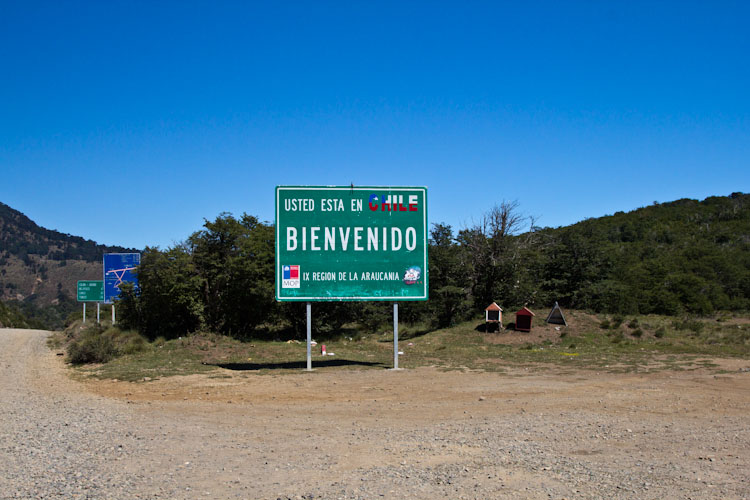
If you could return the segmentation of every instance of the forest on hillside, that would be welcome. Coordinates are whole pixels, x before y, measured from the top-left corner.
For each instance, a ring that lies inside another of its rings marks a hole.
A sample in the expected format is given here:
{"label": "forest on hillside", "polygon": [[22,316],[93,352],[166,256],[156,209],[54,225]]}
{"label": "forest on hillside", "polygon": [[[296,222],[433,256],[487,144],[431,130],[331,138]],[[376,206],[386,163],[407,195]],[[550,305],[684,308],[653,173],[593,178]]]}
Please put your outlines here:
{"label": "forest on hillside", "polygon": [[100,245],[93,241],[41,227],[22,213],[0,202],[0,267],[2,267],[2,259],[7,259],[12,255],[21,259],[29,266],[34,265],[29,256],[39,256],[53,261],[76,260],[82,260],[90,262],[101,260],[103,253],[108,252],[121,252],[136,251],[125,247]]}
{"label": "forest on hillside", "polygon": [[[546,308],[556,301],[564,307],[625,314],[709,315],[718,310],[747,311],[750,307],[750,194],[734,193],[727,197],[712,197],[702,201],[685,199],[584,221],[563,228],[539,228],[521,214],[517,202],[504,202],[488,210],[474,226],[457,230],[443,223],[432,224],[429,245],[429,302],[405,302],[400,307],[400,319],[410,323],[423,322],[439,328],[476,316],[493,300],[508,310],[522,306]],[[274,302],[274,227],[247,213],[238,218],[225,212],[181,243],[166,249],[146,248],[139,269],[140,292],[125,287],[120,305],[122,323],[152,337],[170,338],[206,329],[241,338],[253,337],[270,324],[284,324],[301,336],[304,325],[303,304]],[[390,312],[384,303],[316,303],[314,318],[316,331],[334,330],[353,320],[372,330],[390,322]]]}
{"label": "forest on hillside", "polygon": [[90,240],[41,227],[22,213],[0,202],[0,299],[4,301],[5,310],[0,312],[0,323],[6,326],[30,326],[53,329],[62,328],[67,317],[80,308],[75,299],[75,279],[95,279],[101,275],[101,262],[104,253],[136,251],[124,247],[102,245]]}

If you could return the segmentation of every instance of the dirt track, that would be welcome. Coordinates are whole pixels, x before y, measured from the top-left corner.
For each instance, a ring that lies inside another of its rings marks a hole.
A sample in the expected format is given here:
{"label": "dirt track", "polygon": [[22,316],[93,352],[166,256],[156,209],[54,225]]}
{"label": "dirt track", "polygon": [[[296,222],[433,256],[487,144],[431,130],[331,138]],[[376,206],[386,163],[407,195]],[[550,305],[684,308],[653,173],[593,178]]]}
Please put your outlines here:
{"label": "dirt track", "polygon": [[750,375],[747,361],[718,360],[728,373],[697,371],[626,375],[513,371],[509,374],[445,372],[429,369],[401,371],[352,370],[274,375],[221,371],[206,375],[173,378],[142,383],[69,381],[62,360],[44,347],[45,332],[0,329],[0,498],[31,497],[135,498],[653,498],[750,498]]}

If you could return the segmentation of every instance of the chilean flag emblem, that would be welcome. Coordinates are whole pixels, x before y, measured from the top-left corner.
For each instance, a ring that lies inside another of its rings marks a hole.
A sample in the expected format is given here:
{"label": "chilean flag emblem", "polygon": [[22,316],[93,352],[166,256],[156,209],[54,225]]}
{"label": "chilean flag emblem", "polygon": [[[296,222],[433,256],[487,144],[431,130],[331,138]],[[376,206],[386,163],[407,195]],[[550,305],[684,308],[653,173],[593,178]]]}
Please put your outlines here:
{"label": "chilean flag emblem", "polygon": [[300,288],[300,265],[283,265],[282,268],[282,288]]}
{"label": "chilean flag emblem", "polygon": [[288,265],[283,267],[283,279],[299,279],[299,265]]}

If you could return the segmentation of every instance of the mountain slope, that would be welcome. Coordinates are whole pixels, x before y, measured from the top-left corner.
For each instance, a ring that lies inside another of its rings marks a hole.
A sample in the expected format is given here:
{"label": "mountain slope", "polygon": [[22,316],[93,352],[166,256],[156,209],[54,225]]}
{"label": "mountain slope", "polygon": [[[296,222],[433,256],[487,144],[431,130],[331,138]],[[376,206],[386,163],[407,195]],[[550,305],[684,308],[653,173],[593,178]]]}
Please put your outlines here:
{"label": "mountain slope", "polygon": [[40,227],[19,211],[0,202],[0,300],[18,302],[25,313],[40,317],[50,327],[59,327],[69,311],[75,307],[76,281],[86,279],[102,279],[102,254],[109,252],[127,252],[136,250],[102,245],[83,238]]}
{"label": "mountain slope", "polygon": [[701,201],[686,199],[641,208],[630,212],[586,220],[568,227],[542,230],[551,242],[546,250],[545,287],[550,291],[557,290],[560,302],[573,306],[603,311],[677,314],[681,312],[707,314],[717,309],[750,309],[750,194],[734,193],[727,197],[711,197]]}

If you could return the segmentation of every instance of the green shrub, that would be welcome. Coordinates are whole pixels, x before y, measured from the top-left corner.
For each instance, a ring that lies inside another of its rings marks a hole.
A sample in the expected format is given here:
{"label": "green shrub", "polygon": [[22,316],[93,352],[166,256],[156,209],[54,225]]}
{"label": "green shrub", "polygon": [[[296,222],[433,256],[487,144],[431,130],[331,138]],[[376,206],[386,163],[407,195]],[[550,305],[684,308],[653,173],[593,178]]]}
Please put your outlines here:
{"label": "green shrub", "polygon": [[632,329],[638,328],[639,326],[639,322],[638,320],[634,318],[628,323],[628,327]]}
{"label": "green shrub", "polygon": [[637,328],[631,332],[631,335],[638,338],[642,337],[643,333],[643,331],[639,328]]}
{"label": "green shrub", "polygon": [[673,321],[672,325],[674,329],[681,330],[689,330],[697,334],[701,332],[705,326],[704,323],[699,320],[687,318],[683,318],[685,319]]}
{"label": "green shrub", "polygon": [[611,325],[608,319],[605,319],[599,323],[601,324],[599,325],[601,329],[609,329]]}
{"label": "green shrub", "polygon": [[114,358],[117,354],[117,350],[111,338],[105,335],[97,329],[87,330],[77,339],[68,346],[68,359],[72,364],[101,363],[105,363]]}
{"label": "green shrub", "polygon": [[620,327],[624,320],[625,319],[621,316],[615,316],[612,321],[611,329],[616,329]]}
{"label": "green shrub", "polygon": [[657,338],[662,338],[665,336],[666,332],[666,331],[665,327],[661,326],[654,332],[654,336]]}
{"label": "green shrub", "polygon": [[141,352],[148,346],[148,344],[145,338],[139,335],[131,335],[127,340],[120,349],[121,353],[125,355]]}
{"label": "green shrub", "polygon": [[115,327],[110,327],[105,330],[99,326],[95,325],[73,335],[67,349],[69,362],[76,365],[90,363],[105,363],[121,355],[132,354],[143,351],[149,346],[145,338],[136,332],[127,330],[123,331]]}

